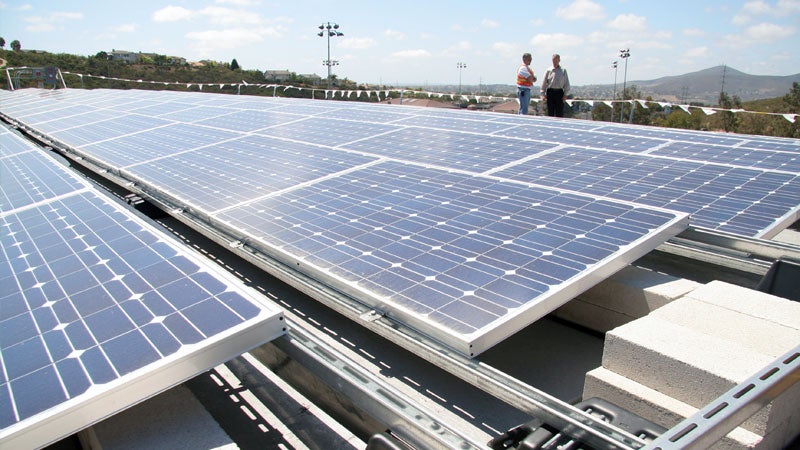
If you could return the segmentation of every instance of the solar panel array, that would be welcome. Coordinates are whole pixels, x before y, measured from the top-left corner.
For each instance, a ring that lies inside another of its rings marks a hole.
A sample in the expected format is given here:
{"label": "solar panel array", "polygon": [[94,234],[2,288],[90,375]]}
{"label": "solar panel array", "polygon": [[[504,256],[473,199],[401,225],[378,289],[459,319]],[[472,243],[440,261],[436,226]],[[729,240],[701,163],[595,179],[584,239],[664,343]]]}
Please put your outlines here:
{"label": "solar panel array", "polygon": [[40,448],[284,333],[280,308],[263,302],[225,274],[162,235],[134,213],[103,194],[16,133],[0,127],[0,379],[0,446],[6,448]]}
{"label": "solar panel array", "polygon": [[[800,181],[788,165],[778,169],[744,162],[792,159],[800,150],[797,140],[678,131],[571,120],[340,101],[321,101],[181,92],[56,90],[3,93],[1,111],[33,130],[44,133],[82,157],[133,182],[143,190],[202,214],[213,225],[303,272],[333,285],[383,312],[439,339],[467,355],[476,355],[652,249],[691,224],[755,237],[773,234],[797,218],[800,207]],[[709,162],[669,153],[682,147],[701,146],[705,152],[773,152],[775,156]]]}

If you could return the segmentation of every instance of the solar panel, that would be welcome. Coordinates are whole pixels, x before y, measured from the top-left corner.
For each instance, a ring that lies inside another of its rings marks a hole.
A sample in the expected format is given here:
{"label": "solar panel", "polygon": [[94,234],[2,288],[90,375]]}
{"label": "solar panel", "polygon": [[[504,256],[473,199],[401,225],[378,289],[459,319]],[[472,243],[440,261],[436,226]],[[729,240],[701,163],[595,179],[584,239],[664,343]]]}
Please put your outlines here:
{"label": "solar panel", "polygon": [[167,238],[142,219],[91,188],[37,149],[6,156],[7,141],[22,138],[6,132],[0,135],[3,151],[0,163],[3,195],[0,216],[0,421],[0,446],[7,448],[41,448],[282,334],[285,328],[278,307],[261,302],[257,295],[217,268]]}
{"label": "solar panel", "polygon": [[[60,102],[99,105],[99,98],[123,105],[135,98],[148,103],[148,111],[178,111],[169,105],[202,105],[214,118],[182,120],[179,113],[169,115],[175,124],[155,128],[142,121],[139,131],[86,144],[65,135],[58,140],[79,155],[98,160],[147,191],[203,213],[212,225],[313,277],[318,278],[393,317],[438,338],[464,354],[475,355],[591,286],[594,282],[641,256],[686,226],[687,215],[692,225],[750,236],[765,236],[786,225],[800,214],[800,183],[795,172],[750,166],[751,156],[723,163],[654,154],[673,145],[696,143],[734,153],[753,154],[753,147],[773,144],[782,150],[760,148],[759,152],[787,153],[794,140],[721,135],[594,122],[352,102],[238,96],[200,93],[103,90],[84,95],[74,91],[59,97]],[[92,131],[99,122],[72,129]],[[6,95],[16,98],[33,95],[24,91]],[[124,117],[140,116],[131,110]],[[223,113],[213,116],[212,106]]]}
{"label": "solar panel", "polygon": [[248,237],[249,246],[261,244],[265,251],[371,304],[380,310],[435,337],[467,355],[477,355],[630,262],[631,252],[641,256],[644,248],[650,249],[685,226],[684,215],[463,174],[388,161],[352,171],[224,212],[217,216],[234,232]]}

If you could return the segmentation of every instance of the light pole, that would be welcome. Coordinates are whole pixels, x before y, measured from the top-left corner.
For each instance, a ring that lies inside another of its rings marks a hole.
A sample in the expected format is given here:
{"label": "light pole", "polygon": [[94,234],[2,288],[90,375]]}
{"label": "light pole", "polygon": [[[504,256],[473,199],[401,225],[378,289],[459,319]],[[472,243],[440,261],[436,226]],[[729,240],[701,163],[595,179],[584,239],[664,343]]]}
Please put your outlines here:
{"label": "light pole", "polygon": [[[612,67],[615,71],[614,91],[612,99],[613,100],[617,99],[616,98],[617,76],[618,68],[618,61],[614,61],[612,64]],[[613,105],[612,108],[611,121],[613,122],[614,115],[613,112]]]}
{"label": "light pole", "polygon": [[327,86],[329,90],[331,87],[331,66],[336,65],[340,62],[331,60],[330,53],[330,37],[340,37],[344,35],[339,30],[339,25],[335,23],[327,22],[317,26],[321,31],[317,33],[319,37],[327,36],[327,59],[322,64],[327,66]]}
{"label": "light pole", "polygon": [[[626,90],[627,68],[627,60],[630,55],[630,49],[620,49],[620,58],[624,59],[625,61],[624,81],[623,84],[623,101],[626,96]],[[623,117],[624,107],[622,107],[620,115],[620,122],[623,122]]]}
{"label": "light pole", "polygon": [[458,90],[459,95],[461,95],[462,89],[461,81],[461,77],[462,69],[466,68],[467,67],[466,63],[460,62],[457,63],[457,67],[459,70],[459,92]]}

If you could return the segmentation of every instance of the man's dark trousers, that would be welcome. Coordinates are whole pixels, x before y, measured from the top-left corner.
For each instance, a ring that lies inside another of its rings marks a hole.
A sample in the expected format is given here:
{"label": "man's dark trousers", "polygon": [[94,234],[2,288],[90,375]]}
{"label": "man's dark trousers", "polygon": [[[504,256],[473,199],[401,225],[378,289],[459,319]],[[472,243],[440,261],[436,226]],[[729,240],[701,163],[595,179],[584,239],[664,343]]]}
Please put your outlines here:
{"label": "man's dark trousers", "polygon": [[559,89],[547,88],[546,93],[548,116],[563,117],[564,113],[564,89]]}

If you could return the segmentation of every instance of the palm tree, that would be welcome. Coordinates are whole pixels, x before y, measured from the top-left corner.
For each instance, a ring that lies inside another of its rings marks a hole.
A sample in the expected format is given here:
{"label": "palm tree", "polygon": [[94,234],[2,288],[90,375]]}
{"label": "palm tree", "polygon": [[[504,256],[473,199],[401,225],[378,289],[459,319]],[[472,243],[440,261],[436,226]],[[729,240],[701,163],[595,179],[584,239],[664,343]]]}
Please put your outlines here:
{"label": "palm tree", "polygon": [[10,45],[13,51],[17,52],[21,50],[21,44],[19,40],[13,40]]}

